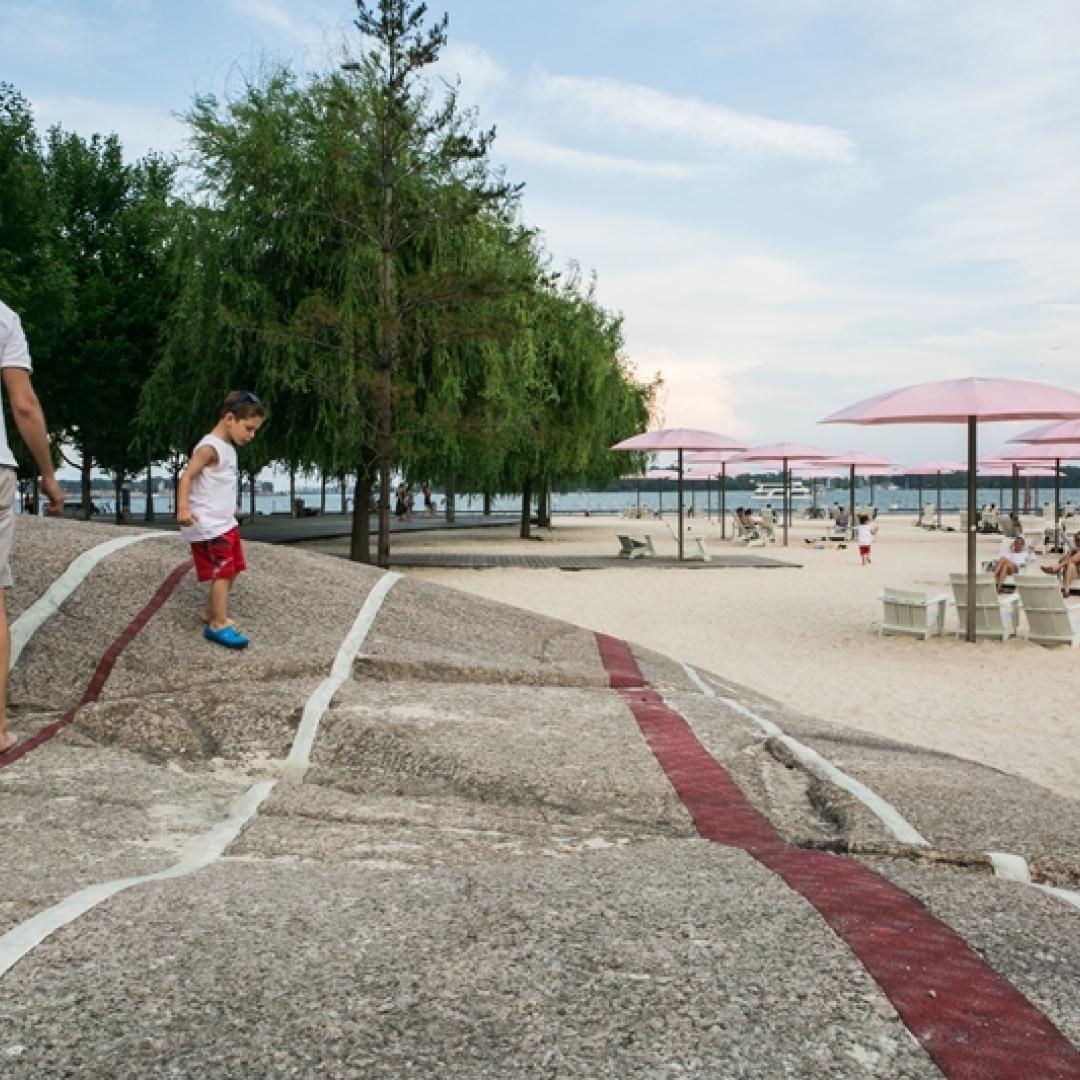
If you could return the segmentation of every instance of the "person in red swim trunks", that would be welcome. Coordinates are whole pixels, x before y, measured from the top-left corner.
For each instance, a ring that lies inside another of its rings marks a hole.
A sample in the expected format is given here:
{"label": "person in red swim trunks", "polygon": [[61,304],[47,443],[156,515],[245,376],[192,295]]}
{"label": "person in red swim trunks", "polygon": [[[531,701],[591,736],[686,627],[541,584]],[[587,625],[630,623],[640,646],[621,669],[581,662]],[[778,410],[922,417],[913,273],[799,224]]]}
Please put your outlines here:
{"label": "person in red swim trunks", "polygon": [[236,517],[237,463],[236,448],[250,442],[264,422],[267,411],[256,395],[248,391],[232,391],[224,401],[218,423],[196,446],[179,483],[177,515],[181,536],[190,542],[198,579],[209,583],[208,599],[203,611],[204,637],[209,641],[233,649],[245,648],[250,640],[238,631],[228,618],[228,597],[237,575],[246,568]]}

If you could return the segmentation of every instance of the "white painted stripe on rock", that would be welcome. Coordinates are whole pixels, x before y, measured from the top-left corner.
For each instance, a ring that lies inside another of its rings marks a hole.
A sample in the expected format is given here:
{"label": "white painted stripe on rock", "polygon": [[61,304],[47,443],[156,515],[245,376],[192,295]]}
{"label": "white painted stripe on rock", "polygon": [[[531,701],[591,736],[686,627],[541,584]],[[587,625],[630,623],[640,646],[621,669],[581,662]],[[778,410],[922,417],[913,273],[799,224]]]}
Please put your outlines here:
{"label": "white painted stripe on rock", "polygon": [[388,571],[379,580],[369,593],[352,627],[338,651],[329,676],[322,681],[309,698],[285,766],[284,779],[289,782],[300,782],[310,765],[310,756],[319,724],[337,691],[351,675],[353,664],[372,626],[386,596],[402,575]]}
{"label": "white painted stripe on rock", "polygon": [[815,751],[786,734],[778,725],[758,715],[732,698],[720,697],[721,701],[734,711],[758,725],[765,734],[780,741],[807,769],[851,794],[866,806],[900,842],[929,847],[929,842],[890,804],[860,782],[849,776]]}
{"label": "white painted stripe on rock", "polygon": [[715,691],[701,677],[693,667],[683,661],[682,666],[687,675],[706,697],[716,697]]}
{"label": "white painted stripe on rock", "polygon": [[[758,716],[733,698],[723,697],[720,700],[734,711],[756,723],[766,734],[784,743],[794,755],[808,767],[859,798],[899,840],[921,846],[932,846],[897,811],[875,793],[841,771],[816,752],[786,734],[773,722]],[[1080,892],[1058,887],[1032,882],[1027,862],[1022,856],[1000,852],[986,852],[997,877],[1026,884],[1080,909]],[[688,665],[682,664],[696,683],[701,676]]]}
{"label": "white painted stripe on rock", "polygon": [[20,924],[0,938],[0,977],[50,935],[77,919],[99,904],[121,892],[149,882],[183,877],[192,874],[217,860],[255,814],[274,786],[274,781],[265,781],[254,785],[235,802],[229,817],[209,832],[188,842],[177,864],[155,873],[88,886]]}
{"label": "white painted stripe on rock", "polygon": [[[48,936],[72,922],[112,896],[142,884],[188,876],[217,861],[256,814],[279,781],[263,781],[253,785],[235,803],[228,817],[206,833],[191,838],[182,850],[178,861],[171,866],[150,874],[88,886],[20,924],[0,937],[0,978]],[[307,767],[318,724],[334,694],[351,673],[352,665],[372,626],[385,597],[402,575],[387,571],[376,583],[367,596],[353,625],[336,655],[330,674],[309,697],[302,720],[286,763],[286,776],[292,780],[301,780]],[[124,543],[134,542],[126,537]]]}
{"label": "white painted stripe on rock", "polygon": [[1031,878],[1028,864],[1024,858],[1014,854],[999,852],[987,852],[986,856],[990,859],[995,875],[1001,879],[1031,884]]}
{"label": "white painted stripe on rock", "polygon": [[108,541],[84,551],[71,562],[67,568],[48,588],[42,596],[11,624],[11,650],[10,667],[14,667],[22,652],[34,634],[59,608],[102,560],[114,552],[135,543],[150,539],[176,536],[169,532],[159,530],[139,533]]}

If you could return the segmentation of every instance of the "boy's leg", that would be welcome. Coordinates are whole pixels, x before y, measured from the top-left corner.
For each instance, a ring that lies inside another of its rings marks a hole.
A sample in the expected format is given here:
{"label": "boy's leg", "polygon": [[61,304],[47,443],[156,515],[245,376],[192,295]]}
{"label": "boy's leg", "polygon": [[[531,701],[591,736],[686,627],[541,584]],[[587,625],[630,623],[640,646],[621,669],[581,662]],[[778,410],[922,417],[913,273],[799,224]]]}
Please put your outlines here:
{"label": "boy's leg", "polygon": [[213,580],[210,584],[208,601],[209,621],[211,628],[219,630],[230,624],[227,613],[228,607],[228,599],[234,578],[219,578]]}

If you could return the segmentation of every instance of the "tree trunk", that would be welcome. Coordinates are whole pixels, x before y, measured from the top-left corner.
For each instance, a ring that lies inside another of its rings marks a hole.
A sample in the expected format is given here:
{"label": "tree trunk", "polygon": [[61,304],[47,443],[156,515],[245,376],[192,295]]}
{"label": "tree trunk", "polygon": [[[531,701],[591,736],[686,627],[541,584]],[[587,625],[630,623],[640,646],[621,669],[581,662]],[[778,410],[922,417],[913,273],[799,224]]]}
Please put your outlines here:
{"label": "tree trunk", "polygon": [[324,472],[320,471],[320,516],[324,516],[326,512],[326,489],[327,487],[326,476]]}
{"label": "tree trunk", "polygon": [[389,568],[390,556],[390,525],[392,481],[391,473],[392,441],[392,371],[387,367],[382,371],[379,425],[377,439],[377,450],[379,474],[377,565],[385,569]]}
{"label": "tree trunk", "polygon": [[532,493],[532,483],[531,478],[526,478],[523,485],[520,520],[520,539],[531,539],[531,515]]}
{"label": "tree trunk", "polygon": [[445,490],[445,519],[447,524],[454,524],[456,521],[456,497],[455,484],[453,474],[450,474],[447,478],[444,486]]}
{"label": "tree trunk", "polygon": [[340,505],[339,510],[343,514],[348,513],[348,508],[346,490],[346,483],[347,481],[346,474],[342,473],[339,477],[339,493]]}
{"label": "tree trunk", "polygon": [[122,501],[124,478],[124,471],[117,471],[114,478],[114,493],[115,497],[114,506],[114,520],[117,525],[123,523]]}
{"label": "tree trunk", "polygon": [[353,514],[350,541],[350,560],[371,564],[370,521],[372,506],[371,496],[376,472],[370,464],[362,464],[357,472],[353,503]]}
{"label": "tree trunk", "polygon": [[550,512],[550,489],[545,481],[538,496],[537,527],[550,528],[551,521]]}
{"label": "tree trunk", "polygon": [[88,447],[84,447],[81,468],[81,516],[83,520],[90,520],[92,513],[92,494],[91,481],[92,457]]}
{"label": "tree trunk", "polygon": [[296,469],[290,466],[289,473],[289,502],[290,512],[293,517],[298,517],[296,498]]}
{"label": "tree trunk", "polygon": [[492,512],[492,504],[493,500],[490,492],[485,492],[483,496],[483,517],[491,516]]}
{"label": "tree trunk", "polygon": [[147,463],[145,495],[144,522],[151,523],[156,521],[156,517],[153,499],[153,486],[152,461],[148,455]]}
{"label": "tree trunk", "polygon": [[256,473],[253,469],[249,474],[249,517],[254,521],[257,511],[256,494],[256,488],[257,478]]}

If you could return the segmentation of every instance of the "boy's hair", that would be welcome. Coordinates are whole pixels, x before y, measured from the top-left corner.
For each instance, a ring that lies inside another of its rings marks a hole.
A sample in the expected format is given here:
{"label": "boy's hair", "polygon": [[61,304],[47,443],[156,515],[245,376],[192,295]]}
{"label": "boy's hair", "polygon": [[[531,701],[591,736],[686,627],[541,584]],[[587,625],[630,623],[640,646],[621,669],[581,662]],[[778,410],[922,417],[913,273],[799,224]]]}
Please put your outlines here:
{"label": "boy's hair", "polygon": [[238,419],[248,419],[254,417],[264,418],[266,414],[266,408],[254,392],[235,390],[228,394],[221,408],[220,418],[224,418],[226,414],[231,413]]}
{"label": "boy's hair", "polygon": [[868,515],[864,514],[858,516],[858,520],[860,524],[867,524],[870,519]]}

